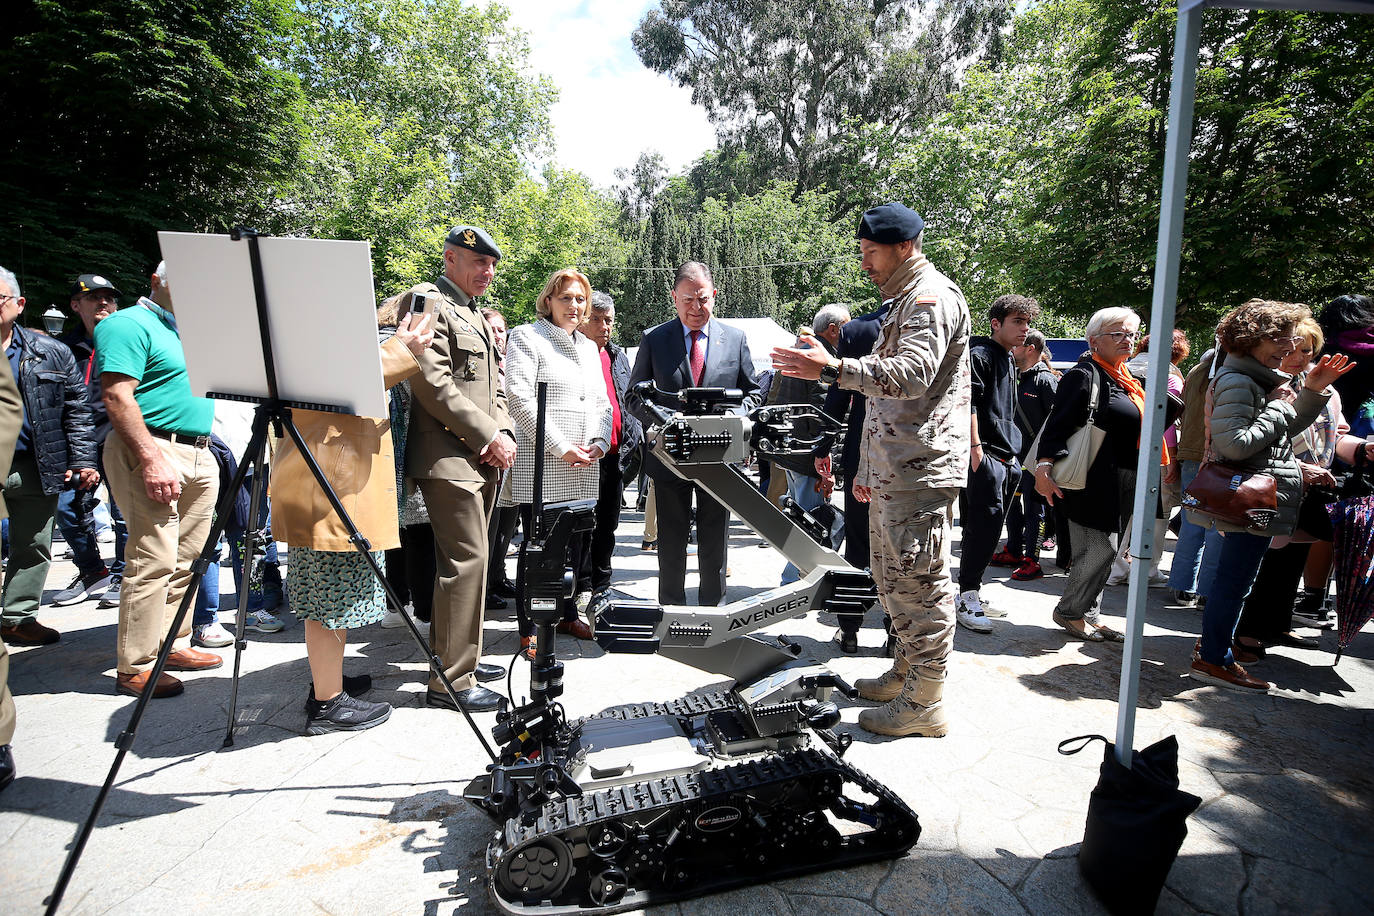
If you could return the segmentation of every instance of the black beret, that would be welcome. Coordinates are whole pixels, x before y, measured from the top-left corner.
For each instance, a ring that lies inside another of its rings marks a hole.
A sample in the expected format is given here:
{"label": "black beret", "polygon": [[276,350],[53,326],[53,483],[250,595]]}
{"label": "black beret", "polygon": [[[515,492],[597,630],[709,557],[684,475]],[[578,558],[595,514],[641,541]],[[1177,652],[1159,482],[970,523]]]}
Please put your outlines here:
{"label": "black beret", "polygon": [[880,244],[897,244],[903,241],[914,239],[920,234],[924,226],[923,219],[917,212],[897,202],[892,202],[871,208],[864,212],[860,219],[856,235],[857,239],[867,239]]}
{"label": "black beret", "polygon": [[474,226],[460,225],[451,229],[446,238],[446,244],[470,250],[482,255],[487,255],[499,260],[501,256],[501,252],[498,246],[484,230]]}
{"label": "black beret", "polygon": [[100,290],[109,290],[117,297],[123,294],[102,275],[86,274],[79,276],[72,286],[70,296],[74,298],[84,293]]}

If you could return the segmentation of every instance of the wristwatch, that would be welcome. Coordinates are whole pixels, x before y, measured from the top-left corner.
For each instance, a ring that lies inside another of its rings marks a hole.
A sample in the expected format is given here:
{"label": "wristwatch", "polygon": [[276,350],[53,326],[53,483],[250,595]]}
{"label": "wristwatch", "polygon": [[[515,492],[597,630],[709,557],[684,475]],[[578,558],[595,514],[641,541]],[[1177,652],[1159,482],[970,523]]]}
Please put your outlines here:
{"label": "wristwatch", "polygon": [[830,359],[820,372],[820,381],[830,384],[834,384],[838,382],[841,366],[841,362],[836,359]]}

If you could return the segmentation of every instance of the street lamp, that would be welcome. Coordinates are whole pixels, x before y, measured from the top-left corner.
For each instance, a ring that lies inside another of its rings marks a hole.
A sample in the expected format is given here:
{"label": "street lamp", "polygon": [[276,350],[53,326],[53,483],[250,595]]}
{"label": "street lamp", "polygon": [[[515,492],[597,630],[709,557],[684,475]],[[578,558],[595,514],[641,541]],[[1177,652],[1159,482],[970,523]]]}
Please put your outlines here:
{"label": "street lamp", "polygon": [[56,336],[61,333],[67,316],[53,304],[41,317],[45,329],[50,336]]}

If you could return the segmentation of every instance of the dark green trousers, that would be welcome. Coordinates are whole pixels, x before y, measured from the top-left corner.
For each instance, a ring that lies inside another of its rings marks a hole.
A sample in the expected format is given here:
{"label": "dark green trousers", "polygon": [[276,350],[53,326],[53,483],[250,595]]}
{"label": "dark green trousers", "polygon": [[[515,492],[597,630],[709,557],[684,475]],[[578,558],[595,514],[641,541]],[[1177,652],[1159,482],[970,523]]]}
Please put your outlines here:
{"label": "dark green trousers", "polygon": [[58,496],[43,493],[36,462],[30,453],[15,454],[4,488],[5,503],[9,513],[9,558],[4,570],[3,591],[3,623],[6,627],[18,625],[34,617],[38,611],[52,558],[51,547]]}

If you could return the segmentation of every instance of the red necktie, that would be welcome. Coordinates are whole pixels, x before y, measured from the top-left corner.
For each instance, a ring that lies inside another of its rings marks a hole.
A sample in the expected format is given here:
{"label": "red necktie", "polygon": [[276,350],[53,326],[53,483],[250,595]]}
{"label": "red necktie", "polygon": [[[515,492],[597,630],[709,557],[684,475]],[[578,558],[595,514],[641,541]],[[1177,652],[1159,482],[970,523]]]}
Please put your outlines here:
{"label": "red necktie", "polygon": [[694,386],[700,387],[704,370],[704,332],[695,329],[692,333],[693,340],[690,357],[690,367]]}

